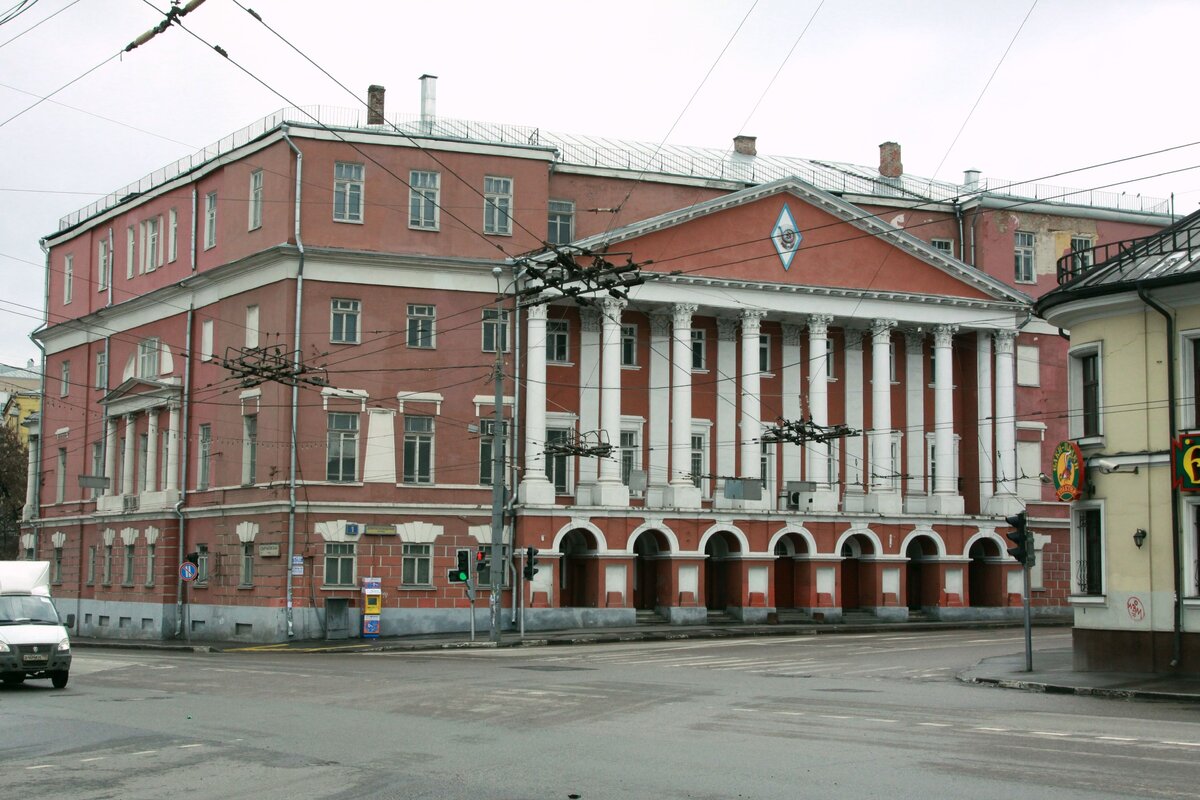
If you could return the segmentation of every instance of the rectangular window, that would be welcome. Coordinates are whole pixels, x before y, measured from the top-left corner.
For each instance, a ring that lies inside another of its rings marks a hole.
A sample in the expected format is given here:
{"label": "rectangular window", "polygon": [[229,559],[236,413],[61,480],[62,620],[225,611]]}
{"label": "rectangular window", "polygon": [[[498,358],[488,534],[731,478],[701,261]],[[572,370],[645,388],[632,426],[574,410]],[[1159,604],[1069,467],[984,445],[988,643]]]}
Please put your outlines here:
{"label": "rectangular window", "polygon": [[256,481],[257,443],[257,414],[243,416],[242,478],[242,485],[253,485]]}
{"label": "rectangular window", "polygon": [[217,222],[217,192],[206,193],[205,201],[204,246],[206,250],[215,247],[217,238],[216,226]]}
{"label": "rectangular window", "polygon": [[440,177],[438,172],[418,171],[410,171],[410,206],[409,227],[428,230],[437,230],[439,226],[439,206]]}
{"label": "rectangular window", "polygon": [[835,344],[832,338],[827,338],[825,342],[825,347],[826,351],[825,358],[826,376],[827,380],[832,380],[836,378],[835,365],[836,365],[835,354]]}
{"label": "rectangular window", "polygon": [[1016,381],[1019,386],[1040,386],[1040,351],[1037,345],[1017,345],[1016,350]]}
{"label": "rectangular window", "polygon": [[493,308],[483,309],[482,316],[483,321],[482,330],[483,337],[482,348],[483,352],[496,352],[497,348],[504,352],[508,352],[508,311],[498,311]]}
{"label": "rectangular window", "polygon": [[98,291],[104,291],[108,288],[109,266],[109,253],[110,251],[108,238],[101,238],[98,243],[96,270],[97,286]]}
{"label": "rectangular window", "polygon": [[429,349],[435,346],[435,334],[436,310],[434,305],[408,304],[407,309],[407,346],[411,348]]}
{"label": "rectangular window", "polygon": [[552,245],[558,245],[570,243],[574,238],[574,228],[575,204],[569,201],[552,200],[548,201],[548,233],[547,242]]}
{"label": "rectangular window", "polygon": [[160,218],[156,217],[141,222],[142,248],[142,259],[138,270],[143,273],[153,272],[159,266],[161,253],[160,246]]}
{"label": "rectangular window", "polygon": [[[547,453],[546,460],[547,478],[554,487],[557,495],[571,494],[571,482],[570,475],[571,457],[563,453]],[[547,444],[568,442],[570,433],[567,429],[555,429],[547,428]]]}
{"label": "rectangular window", "polygon": [[775,452],[773,444],[764,441],[760,443],[760,477],[761,485],[764,490],[764,494],[768,496],[772,495],[771,488],[773,482],[773,478],[775,462],[774,453]]}
{"label": "rectangular window", "polygon": [[249,348],[256,348],[259,344],[259,306],[255,304],[247,306],[246,311],[245,334],[245,346]]}
{"label": "rectangular window", "polygon": [[691,438],[690,468],[693,485],[700,489],[705,472],[705,443],[704,436],[693,434]]}
{"label": "rectangular window", "polygon": [[637,366],[637,326],[630,324],[623,324],[621,327],[621,366]]}
{"label": "rectangular window", "polygon": [[86,585],[94,585],[96,576],[96,561],[97,549],[95,545],[91,545],[88,549],[87,562]]}
{"label": "rectangular window", "polygon": [[127,543],[124,547],[123,574],[122,586],[132,586],[134,577],[134,568],[135,546]]}
{"label": "rectangular window", "polygon": [[1071,238],[1072,268],[1074,273],[1078,275],[1092,267],[1094,262],[1093,241],[1090,237],[1075,236]]}
{"label": "rectangular window", "polygon": [[148,587],[155,585],[156,549],[156,545],[152,543],[147,545],[146,556],[146,574],[145,585]]}
{"label": "rectangular window", "polygon": [[178,256],[178,213],[176,209],[172,208],[168,213],[167,250],[167,260],[172,263],[176,261]]}
{"label": "rectangular window", "polygon": [[1082,355],[1079,359],[1081,378],[1081,410],[1082,434],[1084,438],[1100,436],[1100,391],[1099,358],[1098,353],[1094,352]]}
{"label": "rectangular window", "polygon": [[263,170],[259,169],[251,172],[250,176],[248,222],[249,230],[254,230],[262,227],[263,193]]}
{"label": "rectangular window", "polygon": [[197,576],[194,583],[201,584],[206,584],[210,576],[210,563],[209,552],[207,544],[197,544]]}
{"label": "rectangular window", "polygon": [[511,215],[513,195],[512,188],[512,179],[489,176],[485,176],[484,185],[485,206],[484,211],[484,230],[485,234],[511,235],[512,224]]}
{"label": "rectangular window", "polygon": [[149,443],[149,438],[147,433],[138,434],[137,445],[137,462],[136,487],[138,494],[147,491],[147,459]]}
{"label": "rectangular window", "polygon": [[705,333],[703,330],[691,329],[692,356],[692,370],[697,371],[704,370],[706,363]]}
{"label": "rectangular window", "polygon": [[203,424],[199,426],[198,451],[198,465],[197,488],[201,490],[208,489],[210,484],[210,469],[212,438],[211,424]]}
{"label": "rectangular window", "polygon": [[102,585],[111,585],[112,569],[112,564],[113,546],[107,543],[104,547],[104,559],[102,567]]}
{"label": "rectangular window", "polygon": [[364,165],[360,163],[336,162],[334,180],[334,203],[333,220],[344,222],[363,222]]}
{"label": "rectangular window", "polygon": [[[91,462],[91,470],[90,474],[93,476],[104,476],[105,439],[93,443],[91,450],[92,455]],[[89,499],[94,499],[99,493],[97,489],[89,489]]]}
{"label": "rectangular window", "polygon": [[99,351],[96,357],[96,369],[95,388],[105,390],[108,388],[108,356],[107,351]]}
{"label": "rectangular window", "polygon": [[54,547],[54,558],[52,582],[55,584],[62,584],[62,571],[63,551],[63,547]]}
{"label": "rectangular window", "polygon": [[1015,278],[1016,282],[1030,283],[1035,282],[1036,278],[1034,259],[1034,250],[1035,238],[1033,233],[1018,231],[1015,234],[1014,246]]}
{"label": "rectangular window", "polygon": [[642,466],[641,459],[641,451],[638,440],[638,433],[634,431],[628,431],[622,430],[620,434],[620,453],[621,475],[623,484],[629,487],[632,470],[640,470]]}
{"label": "rectangular window", "polygon": [[432,584],[432,560],[431,545],[425,544],[411,544],[405,543],[402,548],[402,573],[401,584],[407,586],[428,586]]}
{"label": "rectangular window", "polygon": [[404,419],[403,472],[403,482],[409,484],[429,484],[433,482],[432,470],[433,456],[433,417],[406,415]]}
{"label": "rectangular window", "polygon": [[253,585],[253,567],[254,563],[253,546],[253,542],[244,542],[242,544],[240,577],[239,586],[244,587],[249,587]]}
{"label": "rectangular window", "polygon": [[134,226],[130,225],[127,229],[126,269],[126,275],[127,279],[132,279],[134,275],[136,260],[136,235]]}
{"label": "rectangular window", "polygon": [[357,476],[356,469],[358,443],[358,414],[330,412],[328,416],[327,447],[327,480],[337,482],[354,482]]}
{"label": "rectangular window", "polygon": [[355,587],[355,543],[327,543],[325,547],[324,560],[324,586],[331,587]]}
{"label": "rectangular window", "polygon": [[953,254],[954,244],[952,239],[940,239],[936,238],[931,240],[931,246],[935,249],[948,256],[953,257],[954,253]]}
{"label": "rectangular window", "polygon": [[56,503],[64,503],[65,497],[67,470],[67,452],[66,448],[58,448],[57,457],[56,492]]}
{"label": "rectangular window", "polygon": [[331,334],[330,341],[334,343],[357,344],[359,340],[359,325],[361,309],[361,301],[349,299],[332,299],[331,304]]}
{"label": "rectangular window", "polygon": [[156,337],[151,337],[140,341],[138,345],[138,377],[146,379],[157,379],[160,374],[159,362],[160,352],[160,340]]}
{"label": "rectangular window", "polygon": [[73,296],[73,279],[74,275],[73,258],[73,254],[67,254],[64,259],[64,268],[63,303],[68,304],[72,302]]}
{"label": "rectangular window", "polygon": [[214,354],[214,321],[211,319],[204,319],[201,324],[200,349],[200,357],[202,361],[208,361],[212,359]]}
{"label": "rectangular window", "polygon": [[889,381],[892,383],[898,383],[897,368],[896,341],[889,341],[888,355],[889,363]]}
{"label": "rectangular window", "polygon": [[1104,579],[1102,520],[1101,508],[1088,508],[1076,511],[1076,549],[1073,555],[1075,560],[1075,577],[1076,589],[1080,595],[1099,596],[1104,594]]}
{"label": "rectangular window", "polygon": [[480,485],[491,485],[493,470],[493,452],[495,421],[491,419],[480,420]]}
{"label": "rectangular window", "polygon": [[71,380],[71,366],[69,361],[63,361],[60,368],[60,396],[65,397],[69,395],[70,384]]}
{"label": "rectangular window", "polygon": [[557,319],[546,321],[546,342],[547,346],[546,361],[552,363],[567,363],[569,359],[569,326],[567,320]]}
{"label": "rectangular window", "polygon": [[771,348],[771,338],[769,334],[760,334],[759,339],[759,363],[758,368],[760,373],[769,373],[771,370],[770,352]]}

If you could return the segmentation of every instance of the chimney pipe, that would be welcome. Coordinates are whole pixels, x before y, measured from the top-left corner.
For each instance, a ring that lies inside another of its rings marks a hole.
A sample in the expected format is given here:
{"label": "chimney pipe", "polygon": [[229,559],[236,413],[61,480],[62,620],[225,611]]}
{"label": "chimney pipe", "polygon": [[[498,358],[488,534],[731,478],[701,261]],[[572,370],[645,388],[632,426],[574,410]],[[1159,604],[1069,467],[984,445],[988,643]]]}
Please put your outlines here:
{"label": "chimney pipe", "polygon": [[968,169],[964,171],[964,183],[967,188],[972,190],[978,188],[981,176],[981,172],[976,169]]}
{"label": "chimney pipe", "polygon": [[420,122],[431,126],[436,118],[436,85],[437,75],[424,74],[420,76],[421,86],[420,113]]}
{"label": "chimney pipe", "polygon": [[884,178],[900,178],[903,173],[903,166],[901,160],[901,148],[898,143],[889,141],[879,145],[880,152],[879,171]]}
{"label": "chimney pipe", "polygon": [[737,154],[748,156],[757,156],[756,143],[756,136],[739,135],[734,137],[734,149]]}
{"label": "chimney pipe", "polygon": [[371,85],[368,89],[367,114],[367,125],[383,125],[385,121],[384,117],[385,107],[385,87],[378,85]]}

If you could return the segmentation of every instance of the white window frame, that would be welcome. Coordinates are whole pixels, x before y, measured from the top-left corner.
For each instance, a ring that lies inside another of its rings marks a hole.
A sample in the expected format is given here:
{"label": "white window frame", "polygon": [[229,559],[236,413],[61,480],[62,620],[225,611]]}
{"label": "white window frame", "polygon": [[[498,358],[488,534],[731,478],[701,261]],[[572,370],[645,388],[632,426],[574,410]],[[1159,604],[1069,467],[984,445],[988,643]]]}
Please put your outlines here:
{"label": "white window frame", "polygon": [[365,186],[365,167],[363,163],[337,161],[334,165],[334,187],[333,220],[337,222],[362,224],[364,220]]}
{"label": "white window frame", "polygon": [[255,484],[257,476],[258,430],[258,414],[245,414],[243,418],[242,463],[242,485],[247,486]]}
{"label": "white window frame", "polygon": [[210,563],[210,552],[207,543],[198,543],[196,552],[197,554],[197,572],[194,584],[203,585],[207,584],[210,576],[209,561]]}
{"label": "white window frame", "polygon": [[1040,348],[1036,345],[1017,344],[1015,349],[1016,371],[1016,382],[1018,386],[1026,386],[1035,387],[1040,386]]}
{"label": "white window frame", "polygon": [[[496,353],[496,339],[499,335],[502,352],[509,352],[509,324],[510,316],[507,310],[498,311],[494,308],[489,307],[482,310],[482,352]],[[496,319],[499,312],[499,320]]]}
{"label": "white window frame", "polygon": [[214,320],[210,319],[206,319],[201,321],[200,350],[200,357],[202,361],[209,361],[213,359],[214,355]]}
{"label": "white window frame", "polygon": [[954,242],[952,239],[938,238],[931,238],[930,243],[931,247],[941,253],[950,257],[954,257]]}
{"label": "white window frame", "polygon": [[487,175],[484,179],[484,213],[483,232],[488,235],[512,235],[513,187],[513,178]]}
{"label": "white window frame", "polygon": [[771,335],[767,333],[759,333],[759,339],[758,370],[760,374],[768,376],[772,374],[771,353]]}
{"label": "white window frame", "polygon": [[212,191],[205,195],[204,250],[215,248],[217,241],[217,191]]}
{"label": "white window frame", "polygon": [[98,240],[97,253],[97,291],[106,291],[108,287],[109,271],[109,264],[110,242],[106,235]]}
{"label": "white window frame", "polygon": [[1180,376],[1179,421],[1182,429],[1193,429],[1200,426],[1200,393],[1193,390],[1197,378],[1195,365],[1199,355],[1195,350],[1200,347],[1200,329],[1180,330]]}
{"label": "white window frame", "polygon": [[[359,344],[361,340],[362,301],[356,299],[346,298],[331,298],[331,323],[330,342],[336,344]],[[352,338],[347,336],[345,321],[353,319],[354,330]],[[339,317],[343,319],[340,333],[338,323]]]}
{"label": "white window frame", "polygon": [[167,261],[173,263],[177,260],[178,254],[178,213],[175,208],[171,208],[168,213],[167,248]]}
{"label": "white window frame", "polygon": [[67,477],[67,448],[58,448],[57,455],[56,498],[56,503],[61,503],[65,502]]}
{"label": "white window frame", "polygon": [[255,304],[251,304],[246,307],[245,323],[245,346],[248,348],[255,348],[259,346],[259,305]]}
{"label": "white window frame", "polygon": [[63,305],[70,304],[73,299],[74,265],[74,258],[73,254],[66,254],[64,258],[64,263],[63,272],[64,276],[63,293]]}
{"label": "white window frame", "polygon": [[241,542],[241,552],[239,576],[239,588],[247,588],[253,586],[254,563],[254,544],[252,540],[248,542]]}
{"label": "white window frame", "polygon": [[212,435],[212,427],[210,423],[199,424],[197,454],[198,464],[197,469],[196,486],[197,490],[206,490],[210,488],[212,482],[211,467]]}
{"label": "white window frame", "polygon": [[164,257],[161,239],[162,225],[162,216],[147,218],[140,223],[142,256],[139,266],[139,272],[144,274],[155,271],[164,261]]}
{"label": "white window frame", "polygon": [[440,229],[440,173],[433,171],[411,170],[409,179],[410,193],[408,228],[419,230],[436,231]]}
{"label": "white window frame", "polygon": [[407,304],[406,337],[406,346],[413,349],[436,349],[436,306],[431,304]]}
{"label": "white window frame", "polygon": [[[356,483],[358,479],[358,467],[360,423],[358,412],[327,412],[327,439],[325,480],[334,483]],[[331,455],[336,441],[338,448],[340,462],[347,461],[346,450],[348,446],[351,454],[351,473],[348,478],[340,466],[336,475],[331,477],[330,468]],[[354,425],[345,427],[334,427],[335,417],[340,421],[352,420]]]}
{"label": "white window frame", "polygon": [[1183,550],[1184,583],[1182,597],[1186,600],[1196,601],[1200,596],[1200,498],[1184,497],[1184,512],[1185,516]]}
{"label": "white window frame", "polygon": [[432,545],[424,543],[402,543],[402,563],[401,586],[408,588],[415,587],[431,587],[433,583],[433,562]]}
{"label": "white window frame", "polygon": [[707,351],[706,330],[694,328],[690,330],[691,354],[691,373],[702,373],[707,372]]}
{"label": "white window frame", "polygon": [[889,382],[893,384],[898,384],[898,371],[897,344],[895,340],[889,340],[888,347],[889,371]]}
{"label": "white window frame", "polygon": [[1036,235],[1030,231],[1014,231],[1014,282],[1027,284],[1036,283]]}
{"label": "white window frame", "polygon": [[835,343],[832,337],[827,337],[825,341],[825,372],[827,381],[833,381],[837,379],[835,368],[836,366],[836,348]]}
{"label": "white window frame", "polygon": [[[927,482],[927,494],[931,496],[935,493],[936,463],[935,459],[936,451],[936,435],[933,431],[925,434],[925,478]],[[952,457],[953,481],[956,493],[959,479],[958,471],[961,436],[955,432],[952,437]],[[996,465],[999,465],[999,453],[995,453]]]}
{"label": "white window frame", "polygon": [[[644,450],[642,444],[642,423],[630,424],[623,424],[619,433],[618,452],[622,484],[630,487],[631,472],[635,470],[640,471],[644,469]],[[640,492],[631,491],[631,496],[641,496]]]}
{"label": "white window frame", "polygon": [[161,340],[157,337],[149,337],[138,342],[137,357],[137,378],[157,380],[161,374]]}
{"label": "white window frame", "polygon": [[[706,476],[711,462],[711,425],[693,421],[689,442],[689,471],[693,476],[693,484],[700,489],[702,497],[711,498],[712,480]],[[701,470],[698,476],[695,471],[697,455],[699,457]],[[695,447],[698,438],[701,446]]]}
{"label": "white window frame", "polygon": [[1072,235],[1070,244],[1072,269],[1076,275],[1080,274],[1093,266],[1095,253],[1091,250],[1095,246],[1093,237],[1082,235]]}
{"label": "white window frame", "polygon": [[[1096,341],[1075,346],[1070,349],[1068,355],[1068,436],[1081,444],[1099,443],[1103,441],[1105,424],[1104,403],[1104,363],[1102,342]],[[1084,437],[1083,382],[1083,359],[1095,355],[1097,367],[1098,395],[1097,400],[1097,431],[1095,435]]]}
{"label": "white window frame", "polygon": [[635,367],[639,366],[637,358],[637,324],[621,324],[621,367]]}
{"label": "white window frame", "polygon": [[[356,588],[357,574],[357,547],[355,542],[326,542],[324,549],[323,573],[322,578],[323,583],[322,588],[335,589]],[[350,567],[350,576],[348,581],[344,580],[342,565],[345,559],[349,559]],[[336,565],[336,569],[338,581],[333,583],[329,581],[331,564]]]}
{"label": "white window frame", "polygon": [[148,543],[146,547],[146,575],[144,585],[150,587],[155,585],[156,543]]}
{"label": "white window frame", "polygon": [[559,318],[546,320],[546,363],[554,365],[570,365],[570,328],[568,319]]}
{"label": "white window frame", "polygon": [[263,178],[264,172],[261,168],[251,171],[249,178],[248,229],[252,231],[262,227],[263,205]]}
{"label": "white window frame", "polygon": [[[555,496],[573,496],[575,492],[575,457],[570,455],[560,455],[547,453],[545,457],[546,471],[547,478],[555,490]],[[546,441],[550,442],[572,437],[574,431],[574,421],[561,423],[557,421],[551,423],[548,418],[546,430]],[[556,465],[562,464],[564,484],[561,490],[556,480]]]}
{"label": "white window frame", "polygon": [[60,397],[65,397],[69,396],[71,380],[71,365],[69,360],[65,360],[61,363],[60,372]]}
{"label": "white window frame", "polygon": [[435,456],[436,428],[434,415],[405,414],[403,418],[404,433],[403,437],[402,466],[401,482],[407,485],[432,485],[435,481]]}
{"label": "white window frame", "polygon": [[549,199],[548,204],[548,231],[547,242],[552,245],[567,244],[574,240],[575,203],[571,201]]}
{"label": "white window frame", "polygon": [[122,586],[129,587],[134,586],[136,552],[134,543],[125,543],[123,547],[123,553]]}
{"label": "white window frame", "polygon": [[126,278],[130,280],[134,278],[136,262],[136,231],[134,225],[128,225],[127,230],[126,267]]}

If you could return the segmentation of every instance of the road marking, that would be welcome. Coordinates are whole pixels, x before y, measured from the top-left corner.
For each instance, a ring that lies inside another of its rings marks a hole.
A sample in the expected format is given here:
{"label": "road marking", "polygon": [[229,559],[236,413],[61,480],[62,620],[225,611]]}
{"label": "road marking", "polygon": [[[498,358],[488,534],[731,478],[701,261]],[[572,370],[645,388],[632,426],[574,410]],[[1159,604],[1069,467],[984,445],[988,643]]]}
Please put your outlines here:
{"label": "road marking", "polygon": [[179,745],[179,749],[194,748],[203,746],[203,743],[196,743],[192,744]]}
{"label": "road marking", "polygon": [[922,726],[943,728],[952,727],[950,724],[941,723],[923,722],[918,723],[918,725]]}
{"label": "road marking", "polygon": [[38,770],[43,769],[50,768],[54,765],[48,764],[39,765],[31,766],[26,767],[27,770]]}
{"label": "road marking", "polygon": [[79,763],[86,763],[98,761],[104,759],[104,757],[92,757],[90,758],[81,759]]}
{"label": "road marking", "polygon": [[130,754],[134,756],[143,755],[154,754],[158,752],[157,750],[145,750],[147,751],[141,751],[132,753]]}
{"label": "road marking", "polygon": [[1008,732],[1008,729],[992,727],[976,727],[975,730],[986,732]]}
{"label": "road marking", "polygon": [[836,715],[821,714],[820,717],[830,719],[835,719],[842,720],[850,719],[854,718],[850,716]]}
{"label": "road marking", "polygon": [[1200,747],[1200,742],[1192,742],[1170,741],[1161,741],[1160,744],[1179,746],[1192,747]]}
{"label": "road marking", "polygon": [[1068,737],[1072,735],[1070,733],[1058,732],[1036,731],[1030,731],[1030,735],[1034,735],[1056,737]]}
{"label": "road marking", "polygon": [[777,711],[776,714],[791,716],[805,716],[807,712],[791,711]]}
{"label": "road marking", "polygon": [[1104,736],[1098,736],[1098,740],[1104,741],[1123,742],[1134,742],[1139,741],[1135,738],[1124,737]]}
{"label": "road marking", "polygon": [[882,723],[895,723],[899,721],[895,719],[877,718],[863,718],[867,721],[877,722]]}

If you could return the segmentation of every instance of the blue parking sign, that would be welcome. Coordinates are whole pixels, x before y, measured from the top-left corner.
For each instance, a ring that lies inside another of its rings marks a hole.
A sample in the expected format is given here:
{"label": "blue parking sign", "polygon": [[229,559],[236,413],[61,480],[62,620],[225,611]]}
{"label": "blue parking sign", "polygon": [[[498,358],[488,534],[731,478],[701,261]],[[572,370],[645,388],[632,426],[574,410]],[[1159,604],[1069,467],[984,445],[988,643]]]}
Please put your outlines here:
{"label": "blue parking sign", "polygon": [[198,566],[190,562],[184,562],[180,564],[179,571],[180,578],[185,581],[192,581],[197,577],[198,571]]}

